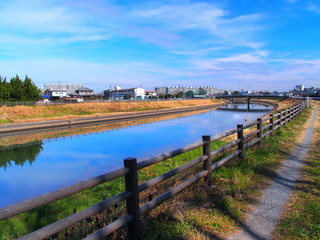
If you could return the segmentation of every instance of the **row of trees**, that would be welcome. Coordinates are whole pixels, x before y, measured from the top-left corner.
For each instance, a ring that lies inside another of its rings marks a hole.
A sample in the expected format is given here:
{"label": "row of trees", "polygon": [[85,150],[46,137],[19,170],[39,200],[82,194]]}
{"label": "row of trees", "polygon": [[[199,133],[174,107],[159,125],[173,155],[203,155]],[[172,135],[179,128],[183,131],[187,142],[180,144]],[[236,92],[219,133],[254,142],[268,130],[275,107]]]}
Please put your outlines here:
{"label": "row of trees", "polygon": [[24,80],[21,80],[17,74],[15,77],[10,79],[10,81],[7,81],[7,79],[0,76],[0,102],[26,101],[37,101],[41,98],[40,94],[40,90],[32,81],[27,75]]}
{"label": "row of trees", "polygon": [[[182,92],[178,92],[175,94],[171,94],[161,95],[160,93],[159,98],[185,98],[183,97],[188,98],[193,98],[195,94],[192,90],[190,90],[186,92],[185,93],[181,91]],[[207,93],[205,92],[201,92],[202,94],[199,93],[199,95],[204,95]]]}

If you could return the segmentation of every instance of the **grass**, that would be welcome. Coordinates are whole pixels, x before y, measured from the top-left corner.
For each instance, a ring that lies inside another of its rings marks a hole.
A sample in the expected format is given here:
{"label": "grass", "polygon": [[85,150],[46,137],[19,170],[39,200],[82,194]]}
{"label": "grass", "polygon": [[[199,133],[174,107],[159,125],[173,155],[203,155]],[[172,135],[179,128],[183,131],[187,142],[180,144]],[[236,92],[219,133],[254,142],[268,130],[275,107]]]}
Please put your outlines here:
{"label": "grass", "polygon": [[320,155],[320,129],[317,129],[315,135],[313,144],[306,161],[306,165],[302,171],[302,175],[296,187],[295,192],[288,205],[280,223],[277,228],[276,233],[276,238],[280,240],[288,239],[299,240],[297,239],[310,240],[316,240],[320,239],[320,161],[319,163]]}
{"label": "grass", "polygon": [[5,120],[1,120],[0,123],[0,124],[7,123],[12,123],[13,121],[12,120],[4,119]]}
{"label": "grass", "polygon": [[[211,239],[217,236],[221,236],[236,229],[237,225],[242,222],[248,203],[254,202],[259,194],[258,188],[263,187],[266,180],[272,176],[272,172],[286,153],[281,149],[290,149],[294,144],[294,140],[299,128],[304,122],[310,113],[306,110],[302,115],[285,126],[274,134],[263,141],[262,148],[253,148],[246,151],[246,160],[242,162],[235,161],[219,169],[212,174],[213,180],[213,186],[206,186],[200,181],[147,214],[142,220],[143,226],[143,239]],[[0,239],[13,239],[28,233],[48,224],[99,202],[124,190],[123,177],[78,194],[9,219],[0,222]],[[99,214],[83,221],[55,236],[59,239],[79,239],[111,222],[124,212],[124,203],[106,210]],[[202,149],[199,148],[139,171],[139,178],[140,182],[146,181],[171,169],[202,155]],[[173,187],[184,181],[191,172],[186,171],[185,175],[180,175],[175,178],[165,181],[160,187],[149,189],[142,194],[140,201],[144,203],[162,193],[169,187]],[[120,239],[125,238],[124,229],[113,234],[109,239]],[[222,141],[211,144],[213,150],[227,143]]]}
{"label": "grass", "polygon": [[107,114],[114,113],[128,112],[153,110],[188,107],[193,106],[198,106],[212,104],[217,102],[217,100],[203,99],[197,100],[169,101],[123,102],[96,102],[90,103],[68,104],[55,105],[37,106],[22,106],[6,107],[4,106],[0,107],[0,123],[11,123],[35,121],[39,121],[61,119],[67,119],[87,115]]}
{"label": "grass", "polygon": [[243,223],[244,215],[248,209],[248,205],[257,201],[261,191],[272,176],[274,171],[281,161],[295,144],[294,143],[296,136],[301,130],[300,128],[310,114],[310,111],[304,111],[298,118],[287,124],[273,135],[263,140],[261,148],[257,148],[248,149],[245,154],[246,161],[241,162],[235,161],[220,168],[212,173],[213,181],[213,187],[205,186],[201,181],[171,200],[155,209],[143,220],[145,224],[143,234],[143,239],[211,239],[223,237],[236,230],[239,224]]}

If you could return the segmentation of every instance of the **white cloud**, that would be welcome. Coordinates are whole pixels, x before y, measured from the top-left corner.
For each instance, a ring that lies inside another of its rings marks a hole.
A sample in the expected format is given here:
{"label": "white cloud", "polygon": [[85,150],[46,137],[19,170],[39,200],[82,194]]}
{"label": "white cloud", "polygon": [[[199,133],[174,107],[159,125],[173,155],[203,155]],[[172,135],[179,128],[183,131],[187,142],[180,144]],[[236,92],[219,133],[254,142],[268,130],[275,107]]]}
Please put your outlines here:
{"label": "white cloud", "polygon": [[217,59],[217,61],[226,62],[233,62],[250,63],[256,63],[261,62],[261,60],[259,56],[255,56],[250,54],[241,54],[233,56],[230,57]]}
{"label": "white cloud", "polygon": [[255,39],[257,31],[261,30],[261,25],[258,23],[265,17],[260,14],[243,15],[236,17],[230,17],[227,11],[217,7],[215,5],[206,3],[192,3],[194,4],[170,5],[161,6],[157,8],[148,9],[144,9],[134,12],[133,16],[137,18],[147,19],[148,21],[158,25],[162,28],[172,31],[180,32],[185,31],[203,31],[219,40],[223,41],[224,46],[229,44],[240,46],[245,46],[253,48],[259,48],[263,44]]}
{"label": "white cloud", "polygon": [[307,10],[314,12],[318,14],[320,14],[320,6],[318,6],[315,4],[311,2],[309,2],[307,8]]}
{"label": "white cloud", "polygon": [[46,1],[32,0],[28,1],[16,0],[17,1],[8,2],[2,5],[0,9],[0,14],[1,18],[0,27],[5,32],[12,35],[12,38],[16,37],[25,38],[29,37],[33,39],[50,39],[53,41],[57,39],[64,39],[68,42],[85,41],[94,41],[109,38],[109,31],[101,25],[97,25],[93,16],[86,12],[72,9],[66,5],[57,4],[57,1]]}

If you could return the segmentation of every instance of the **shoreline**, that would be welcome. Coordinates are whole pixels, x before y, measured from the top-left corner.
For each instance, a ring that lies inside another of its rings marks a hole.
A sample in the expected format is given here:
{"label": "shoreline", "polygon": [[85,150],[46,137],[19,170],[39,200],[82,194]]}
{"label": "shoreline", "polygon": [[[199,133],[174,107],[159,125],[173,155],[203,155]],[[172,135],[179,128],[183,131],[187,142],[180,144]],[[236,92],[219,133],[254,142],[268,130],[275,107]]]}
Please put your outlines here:
{"label": "shoreline", "polygon": [[96,115],[95,117],[83,117],[70,119],[56,120],[22,123],[14,123],[2,125],[0,127],[0,135],[8,134],[13,133],[22,133],[39,130],[50,130],[55,128],[66,127],[71,127],[85,125],[89,125],[113,123],[133,120],[154,117],[182,113],[207,109],[213,109],[224,105],[224,103],[219,103],[217,104],[205,105],[189,107],[182,108],[178,108],[163,110],[158,110],[137,112],[121,114],[116,114],[100,116]]}

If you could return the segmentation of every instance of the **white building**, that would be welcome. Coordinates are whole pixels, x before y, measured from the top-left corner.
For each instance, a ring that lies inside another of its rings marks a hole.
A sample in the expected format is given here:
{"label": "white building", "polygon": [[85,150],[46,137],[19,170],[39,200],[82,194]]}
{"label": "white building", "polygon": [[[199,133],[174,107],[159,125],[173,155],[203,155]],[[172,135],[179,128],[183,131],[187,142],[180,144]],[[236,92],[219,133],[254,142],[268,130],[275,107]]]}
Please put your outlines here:
{"label": "white building", "polygon": [[109,99],[132,99],[130,98],[137,99],[144,99],[145,95],[145,90],[142,88],[137,88],[121,89],[117,88],[119,89],[113,89],[115,90],[109,89],[104,91],[104,96]]}
{"label": "white building", "polygon": [[67,92],[66,90],[56,89],[49,89],[45,91],[45,94],[49,96],[50,99],[60,99],[66,97],[67,97]]}

